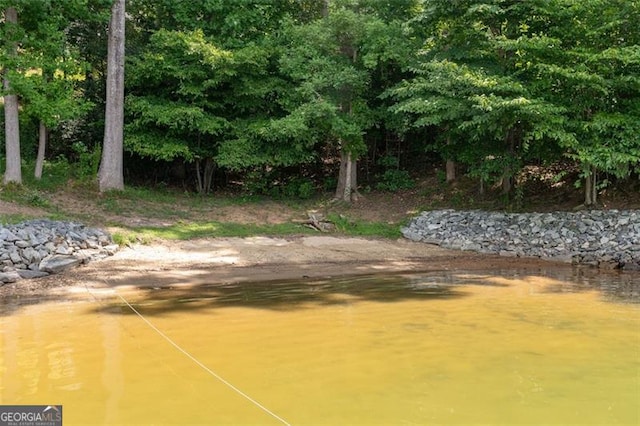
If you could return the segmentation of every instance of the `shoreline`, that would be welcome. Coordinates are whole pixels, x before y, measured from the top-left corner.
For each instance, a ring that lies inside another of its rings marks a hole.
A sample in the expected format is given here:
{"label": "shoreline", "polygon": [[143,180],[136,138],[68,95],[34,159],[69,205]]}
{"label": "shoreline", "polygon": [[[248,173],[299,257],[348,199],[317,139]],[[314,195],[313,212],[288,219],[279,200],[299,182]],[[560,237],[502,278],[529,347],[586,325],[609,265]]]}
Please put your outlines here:
{"label": "shoreline", "polygon": [[[108,258],[92,262],[56,275],[30,280],[23,280],[0,287],[0,300],[20,304],[20,298],[27,303],[39,298],[52,299],[64,299],[81,289],[124,289],[133,287],[139,289],[178,286],[224,285],[228,284],[287,280],[318,280],[376,274],[400,274],[461,271],[527,270],[533,274],[553,270],[571,272],[575,266],[552,261],[532,258],[505,258],[500,256],[446,249],[429,244],[404,240],[391,240],[324,236],[298,237],[284,238],[261,237],[241,238],[217,238],[182,241],[165,241],[151,245],[139,245],[124,248]],[[589,267],[594,274],[604,272]]]}

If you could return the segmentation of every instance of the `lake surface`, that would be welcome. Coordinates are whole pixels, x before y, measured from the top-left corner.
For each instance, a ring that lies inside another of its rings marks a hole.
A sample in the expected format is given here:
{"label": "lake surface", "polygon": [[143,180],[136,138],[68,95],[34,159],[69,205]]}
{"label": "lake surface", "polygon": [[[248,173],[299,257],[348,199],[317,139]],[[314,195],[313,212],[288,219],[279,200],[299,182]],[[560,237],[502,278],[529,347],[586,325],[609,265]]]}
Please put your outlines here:
{"label": "lake surface", "polygon": [[[366,277],[327,281],[254,283],[236,285],[145,289],[120,288],[113,292],[93,290],[77,294],[77,301],[33,303],[9,301],[0,307],[0,404],[63,404],[65,425],[108,424],[290,424],[294,425],[383,424],[393,425],[460,424],[640,424],[640,275],[605,274],[568,269],[564,271],[522,271],[435,273],[419,275]],[[142,316],[137,315],[124,301],[128,301]]]}

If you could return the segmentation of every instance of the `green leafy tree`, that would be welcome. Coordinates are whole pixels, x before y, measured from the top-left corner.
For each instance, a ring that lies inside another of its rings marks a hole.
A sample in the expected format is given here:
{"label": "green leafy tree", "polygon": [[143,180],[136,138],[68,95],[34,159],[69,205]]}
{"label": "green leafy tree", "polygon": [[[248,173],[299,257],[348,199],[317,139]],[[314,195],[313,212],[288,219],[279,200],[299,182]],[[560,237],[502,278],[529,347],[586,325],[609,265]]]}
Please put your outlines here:
{"label": "green leafy tree", "polygon": [[556,52],[548,52],[552,59],[545,64],[535,63],[530,67],[532,83],[540,94],[566,110],[567,128],[576,136],[563,143],[567,155],[581,164],[585,181],[585,205],[597,203],[597,175],[604,174],[624,178],[640,168],[640,79],[640,28],[636,25],[640,17],[640,6],[639,2],[617,0],[609,1],[593,0],[586,2],[574,2],[561,0],[552,34],[558,40]]}
{"label": "green leafy tree", "polygon": [[78,84],[83,76],[86,65],[81,59],[78,50],[69,38],[68,31],[76,22],[88,16],[87,0],[47,0],[27,0],[18,2],[3,2],[7,4],[15,4],[15,10],[19,11],[20,19],[13,33],[15,37],[5,37],[18,47],[18,54],[12,55],[10,50],[4,51],[10,55],[0,54],[3,63],[7,65],[7,75],[11,75],[12,92],[19,96],[23,115],[39,122],[40,134],[35,174],[37,179],[41,177],[48,132],[48,129],[56,128],[67,120],[81,116],[87,109],[88,103],[84,101],[77,90]]}
{"label": "green leafy tree", "polygon": [[230,125],[225,108],[225,102],[218,92],[234,75],[233,55],[228,51],[222,50],[206,40],[202,31],[184,32],[160,30],[152,35],[146,51],[131,61],[131,71],[128,83],[132,88],[127,98],[127,105],[130,117],[127,127],[127,148],[141,156],[164,161],[179,159],[189,162],[195,161],[198,168],[204,165],[206,172],[203,180],[199,186],[199,190],[208,190],[211,166],[220,138]]}
{"label": "green leafy tree", "polygon": [[274,57],[275,51],[269,40],[284,14],[300,19],[301,12],[312,7],[313,2],[297,1],[261,1],[231,2],[212,0],[199,3],[134,1],[133,19],[142,48],[132,58],[130,64],[128,105],[131,118],[127,127],[127,149],[139,155],[158,160],[170,161],[175,159],[195,165],[198,191],[207,192],[211,189],[213,171],[218,166],[240,170],[266,163],[286,162],[287,153],[271,149],[256,149],[269,119],[280,109],[275,100],[285,86],[277,71]]}
{"label": "green leafy tree", "polygon": [[535,0],[526,2],[495,0],[450,2],[437,0],[425,1],[425,8],[413,23],[414,33],[424,40],[424,45],[416,56],[414,65],[409,68],[414,77],[405,81],[388,93],[398,101],[391,110],[407,117],[409,125],[415,127],[436,127],[441,135],[436,142],[436,148],[444,158],[458,161],[467,165],[471,175],[478,176],[483,181],[501,181],[505,194],[511,191],[513,178],[527,161],[545,151],[544,146],[570,142],[573,138],[565,125],[564,108],[551,102],[532,89],[527,79],[522,76],[522,56],[529,53],[538,60],[544,60],[544,48],[554,41],[547,36],[548,20],[552,15],[551,2]]}
{"label": "green leafy tree", "polygon": [[466,163],[471,174],[485,180],[502,181],[504,190],[509,191],[512,177],[530,160],[555,161],[565,154],[582,164],[586,181],[586,204],[595,203],[595,177],[598,172],[627,177],[640,163],[638,144],[638,27],[639,7],[637,2],[615,1],[532,0],[525,2],[509,0],[468,0],[456,2],[429,0],[411,25],[414,35],[425,41],[409,70],[414,76],[388,92],[397,102],[391,110],[407,118],[409,126],[435,128],[441,133],[435,147],[444,157]]}
{"label": "green leafy tree", "polygon": [[[384,64],[400,61],[399,57],[404,51],[401,43],[393,43],[400,40],[400,26],[392,20],[386,21],[388,9],[378,10],[373,2],[345,1],[334,1],[325,3],[325,16],[310,22],[286,24],[281,38],[282,54],[280,58],[280,69],[296,87],[281,101],[288,115],[273,121],[271,127],[282,129],[273,136],[302,141],[309,147],[325,145],[338,152],[340,157],[340,169],[335,197],[350,203],[357,195],[357,159],[366,152],[366,133],[381,119],[376,114],[376,98],[380,93],[382,84],[375,86],[376,73],[384,70]],[[408,7],[409,2],[401,3]]]}

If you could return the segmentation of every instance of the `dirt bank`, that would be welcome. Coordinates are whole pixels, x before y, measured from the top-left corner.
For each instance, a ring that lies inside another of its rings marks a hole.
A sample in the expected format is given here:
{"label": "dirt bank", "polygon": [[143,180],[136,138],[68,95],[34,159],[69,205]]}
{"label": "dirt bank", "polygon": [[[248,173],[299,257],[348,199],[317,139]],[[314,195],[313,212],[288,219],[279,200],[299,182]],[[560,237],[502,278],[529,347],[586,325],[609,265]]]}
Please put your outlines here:
{"label": "dirt bank", "polygon": [[25,280],[0,287],[0,299],[10,297],[14,300],[21,297],[27,299],[40,296],[49,298],[67,295],[80,288],[130,287],[157,287],[293,279],[317,279],[353,275],[447,270],[500,269],[512,267],[527,268],[538,270],[564,266],[536,260],[510,259],[442,249],[432,245],[401,240],[393,241],[377,239],[349,238],[325,236],[277,238],[268,237],[203,239],[177,242],[168,242],[124,248],[113,256],[57,275],[35,280]]}

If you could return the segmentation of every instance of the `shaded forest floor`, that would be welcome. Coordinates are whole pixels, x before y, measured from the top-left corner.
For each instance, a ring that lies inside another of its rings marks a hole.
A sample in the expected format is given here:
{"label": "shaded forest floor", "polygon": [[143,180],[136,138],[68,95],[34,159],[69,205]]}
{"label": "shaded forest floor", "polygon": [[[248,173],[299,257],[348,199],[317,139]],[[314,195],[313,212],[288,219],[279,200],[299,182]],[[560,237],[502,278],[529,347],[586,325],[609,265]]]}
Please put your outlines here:
{"label": "shaded forest floor", "polygon": [[[394,192],[362,191],[358,200],[350,205],[331,201],[331,193],[305,200],[276,199],[231,192],[217,192],[204,196],[169,189],[153,190],[138,188],[128,188],[124,192],[100,195],[92,185],[70,182],[52,191],[35,189],[27,186],[19,188],[0,188],[0,221],[18,221],[33,218],[46,217],[77,220],[95,226],[124,227],[128,228],[173,226],[182,223],[231,223],[243,225],[268,225],[298,222],[308,217],[310,211],[325,217],[339,217],[347,221],[392,225],[405,223],[421,211],[436,209],[473,209],[524,212],[570,211],[581,207],[583,192],[570,183],[537,173],[532,175],[510,199],[504,198],[497,189],[487,188],[484,194],[480,194],[476,183],[464,178],[448,185],[434,176],[417,181],[414,188]],[[601,191],[599,195],[599,209],[640,209],[640,182],[631,181]]]}

